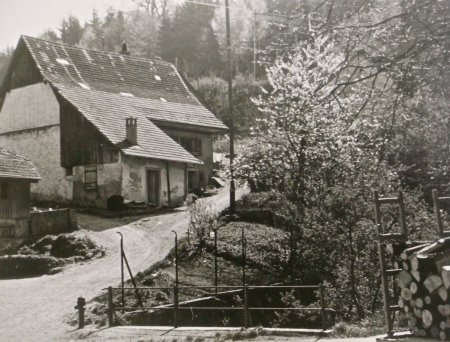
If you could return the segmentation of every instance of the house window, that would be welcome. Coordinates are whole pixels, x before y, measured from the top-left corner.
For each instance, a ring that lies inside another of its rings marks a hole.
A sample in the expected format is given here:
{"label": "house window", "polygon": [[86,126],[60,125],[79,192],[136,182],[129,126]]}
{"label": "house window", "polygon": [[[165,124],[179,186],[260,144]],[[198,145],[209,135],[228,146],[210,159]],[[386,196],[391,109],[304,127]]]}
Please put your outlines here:
{"label": "house window", "polygon": [[93,190],[97,189],[97,167],[95,166],[86,166],[85,169],[84,186],[86,190]]}
{"label": "house window", "polygon": [[180,140],[180,145],[188,151],[194,155],[201,155],[202,153],[202,142],[200,138],[181,137]]}
{"label": "house window", "polygon": [[4,200],[8,200],[9,198],[9,183],[5,181],[1,181],[0,184],[0,199]]}

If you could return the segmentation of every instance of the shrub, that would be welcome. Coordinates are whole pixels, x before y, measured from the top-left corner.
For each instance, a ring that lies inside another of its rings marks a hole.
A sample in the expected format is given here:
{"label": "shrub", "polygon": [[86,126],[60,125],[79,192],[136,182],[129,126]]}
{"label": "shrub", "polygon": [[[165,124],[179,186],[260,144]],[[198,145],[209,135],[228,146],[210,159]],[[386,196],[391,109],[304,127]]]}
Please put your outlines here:
{"label": "shrub", "polygon": [[189,236],[192,241],[194,245],[196,245],[198,250],[203,250],[206,245],[206,242],[209,237],[210,232],[217,226],[217,223],[215,215],[211,214],[211,210],[210,205],[204,204],[206,202],[189,199],[187,200],[188,210],[190,214],[189,231]]}

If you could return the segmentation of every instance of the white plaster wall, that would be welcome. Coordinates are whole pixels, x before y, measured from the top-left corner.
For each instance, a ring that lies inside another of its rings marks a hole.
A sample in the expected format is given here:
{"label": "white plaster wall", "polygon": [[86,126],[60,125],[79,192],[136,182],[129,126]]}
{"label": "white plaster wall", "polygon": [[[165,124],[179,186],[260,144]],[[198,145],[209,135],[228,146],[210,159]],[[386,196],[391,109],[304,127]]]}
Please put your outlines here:
{"label": "white plaster wall", "polygon": [[8,132],[44,126],[48,125],[59,124],[59,105],[53,91],[48,84],[39,83],[21,88],[17,88],[6,94],[6,97],[0,115],[0,133]]}
{"label": "white plaster wall", "polygon": [[20,131],[16,133],[0,134],[0,146],[32,160],[39,172],[42,179],[37,183],[31,183],[31,195],[32,199],[44,201],[57,201],[64,202],[72,199],[72,186],[71,177],[66,177],[66,170],[60,166],[60,126],[53,126],[34,130]]}
{"label": "white plaster wall", "polygon": [[[147,170],[156,170],[160,171],[160,205],[168,205],[167,179],[166,162],[159,160],[153,160],[127,156],[123,156],[122,173],[122,196],[128,200],[143,201],[147,202]],[[173,205],[179,204],[185,199],[185,164],[173,162],[169,162],[170,181],[171,191],[171,201]]]}
{"label": "white plaster wall", "polygon": [[32,160],[41,175],[42,180],[31,185],[31,194],[33,199],[39,200],[64,202],[72,199],[73,192],[71,178],[66,176],[66,170],[61,167],[60,156],[60,141],[59,106],[56,98],[51,89],[48,85],[41,83],[12,90],[6,97],[0,115],[0,146]]}
{"label": "white plaster wall", "polygon": [[191,137],[200,138],[202,141],[202,151],[201,155],[193,155],[204,163],[203,165],[196,165],[190,169],[195,169],[200,171],[203,175],[203,182],[202,186],[206,186],[209,179],[212,175],[213,165],[213,138],[212,134],[187,131],[173,129],[163,128],[161,129],[169,135],[181,137],[182,136],[187,137]]}
{"label": "white plaster wall", "polygon": [[85,206],[101,207],[106,208],[107,206],[107,199],[114,195],[121,195],[122,185],[122,166],[120,162],[116,163],[97,165],[97,189],[93,190],[86,190],[84,187],[85,166],[77,166],[73,167],[73,175],[72,177],[74,186],[73,201],[78,204]]}

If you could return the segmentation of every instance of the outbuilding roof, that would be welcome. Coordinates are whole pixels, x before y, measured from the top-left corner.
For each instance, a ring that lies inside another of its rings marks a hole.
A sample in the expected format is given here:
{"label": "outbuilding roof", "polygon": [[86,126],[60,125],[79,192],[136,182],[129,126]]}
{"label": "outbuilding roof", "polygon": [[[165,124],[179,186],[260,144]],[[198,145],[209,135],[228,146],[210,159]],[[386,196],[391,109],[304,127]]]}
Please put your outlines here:
{"label": "outbuilding roof", "polygon": [[3,148],[0,148],[0,178],[12,178],[32,180],[40,180],[41,178],[34,164],[28,159],[11,152]]}

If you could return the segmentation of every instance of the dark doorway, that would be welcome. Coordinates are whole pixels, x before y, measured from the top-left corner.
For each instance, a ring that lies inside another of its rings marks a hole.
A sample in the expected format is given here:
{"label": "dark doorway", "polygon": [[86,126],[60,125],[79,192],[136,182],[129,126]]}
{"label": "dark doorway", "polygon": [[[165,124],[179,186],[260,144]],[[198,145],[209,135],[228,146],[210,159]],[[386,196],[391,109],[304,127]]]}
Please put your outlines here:
{"label": "dark doorway", "polygon": [[199,171],[195,170],[191,171],[192,170],[188,171],[188,192],[191,193],[195,192],[200,189],[199,178]]}
{"label": "dark doorway", "polygon": [[160,171],[152,170],[148,170],[147,173],[147,187],[148,203],[152,205],[158,206],[159,204],[160,181]]}

